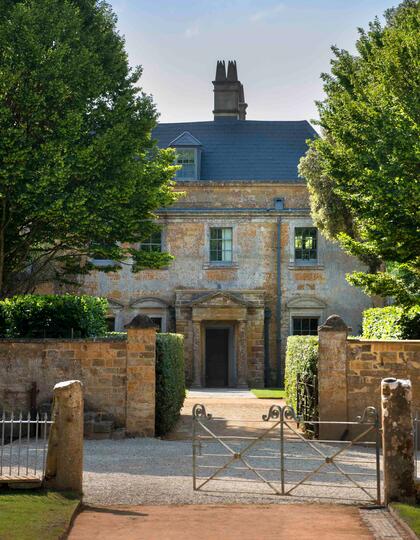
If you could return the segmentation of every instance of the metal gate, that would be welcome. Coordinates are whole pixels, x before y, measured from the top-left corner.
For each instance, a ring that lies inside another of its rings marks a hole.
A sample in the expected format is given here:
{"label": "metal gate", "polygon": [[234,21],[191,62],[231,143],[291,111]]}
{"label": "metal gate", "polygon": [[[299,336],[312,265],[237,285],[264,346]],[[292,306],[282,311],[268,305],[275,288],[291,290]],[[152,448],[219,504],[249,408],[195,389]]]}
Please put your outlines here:
{"label": "metal gate", "polygon": [[45,474],[46,456],[48,441],[48,435],[53,422],[45,413],[42,418],[37,414],[33,419],[30,414],[24,417],[22,413],[16,414],[3,412],[0,418],[0,484],[22,483],[26,482],[33,483],[41,483]]}
{"label": "metal gate", "polygon": [[380,441],[380,428],[378,415],[375,407],[367,407],[362,415],[353,422],[333,422],[311,421],[318,426],[318,431],[322,437],[323,425],[328,429],[335,427],[343,432],[339,440],[312,439],[298,427],[302,420],[290,406],[273,405],[262,418],[249,420],[218,418],[207,413],[204,405],[196,404],[193,408],[193,430],[192,445],[193,467],[193,488],[198,491],[231,493],[262,494],[315,498],[335,499],[376,504],[381,504]]}

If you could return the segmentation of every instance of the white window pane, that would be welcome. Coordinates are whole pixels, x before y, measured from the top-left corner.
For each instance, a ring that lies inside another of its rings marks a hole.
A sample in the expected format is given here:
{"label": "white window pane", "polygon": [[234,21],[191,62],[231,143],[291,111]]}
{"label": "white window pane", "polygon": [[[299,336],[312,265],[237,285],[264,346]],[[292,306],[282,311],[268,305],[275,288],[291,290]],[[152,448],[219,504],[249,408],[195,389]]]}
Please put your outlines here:
{"label": "white window pane", "polygon": [[222,229],[222,236],[223,240],[231,240],[232,238],[232,229],[230,228],[226,228]]}
{"label": "white window pane", "polygon": [[232,260],[232,251],[228,250],[230,251],[223,251],[223,261],[227,262],[231,262]]}
{"label": "white window pane", "polygon": [[177,170],[176,177],[179,178],[194,179],[196,176],[196,153],[194,149],[176,149],[176,164],[181,165],[181,169]]}

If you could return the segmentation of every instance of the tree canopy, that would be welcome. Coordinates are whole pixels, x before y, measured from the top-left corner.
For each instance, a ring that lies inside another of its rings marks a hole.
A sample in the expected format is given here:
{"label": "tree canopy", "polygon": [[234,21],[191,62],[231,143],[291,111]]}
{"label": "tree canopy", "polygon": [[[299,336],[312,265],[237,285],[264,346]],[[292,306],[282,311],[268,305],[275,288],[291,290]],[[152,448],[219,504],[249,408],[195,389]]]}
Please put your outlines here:
{"label": "tree canopy", "polygon": [[406,0],[397,7],[386,12],[384,25],[377,19],[370,24],[367,31],[360,29],[355,54],[333,47],[334,58],[331,62],[331,73],[322,75],[326,97],[318,106],[322,136],[310,143],[307,153],[300,162],[300,174],[307,180],[314,222],[328,238],[339,241],[347,252],[360,258],[368,267],[367,271],[355,273],[347,277],[350,283],[362,287],[367,293],[394,297],[398,303],[412,304],[420,301],[420,91],[420,2],[413,0]]}
{"label": "tree canopy", "polygon": [[114,262],[101,270],[114,270],[124,264],[132,264],[133,271],[168,264],[169,254],[142,252],[139,243],[156,231],[154,210],[172,203],[176,197],[172,190],[174,171],[172,150],[158,150],[150,134],[159,116],[151,97],[145,94],[138,85],[142,68],[130,69],[122,38],[116,30],[116,19],[107,3],[95,0],[5,0],[0,11],[0,219],[0,296],[6,296],[19,292],[31,292],[42,280],[69,280],[92,269],[91,258],[96,256]]}

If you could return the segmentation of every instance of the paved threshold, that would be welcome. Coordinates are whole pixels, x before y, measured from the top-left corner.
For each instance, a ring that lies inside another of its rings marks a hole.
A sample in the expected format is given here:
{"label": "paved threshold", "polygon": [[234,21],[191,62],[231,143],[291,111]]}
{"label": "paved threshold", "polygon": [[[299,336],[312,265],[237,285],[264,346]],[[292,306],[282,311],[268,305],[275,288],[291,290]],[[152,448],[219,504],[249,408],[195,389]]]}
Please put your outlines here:
{"label": "paved threshold", "polygon": [[[385,531],[382,522],[382,532],[397,534],[397,536],[377,536],[371,524],[367,525],[358,508],[323,504],[287,504],[283,505],[198,505],[91,507],[82,512],[76,519],[69,540],[90,540],[97,537],[103,540],[197,540],[260,540],[292,540],[362,540],[389,539],[400,540],[404,539],[393,525],[387,526]],[[375,521],[382,520],[377,513]]]}
{"label": "paved threshold", "polygon": [[227,399],[231,398],[236,399],[240,398],[251,399],[258,399],[253,393],[248,390],[233,389],[219,388],[214,389],[208,388],[202,389],[195,389],[189,390],[187,395],[188,399],[196,399],[196,400],[213,398],[222,399]]}

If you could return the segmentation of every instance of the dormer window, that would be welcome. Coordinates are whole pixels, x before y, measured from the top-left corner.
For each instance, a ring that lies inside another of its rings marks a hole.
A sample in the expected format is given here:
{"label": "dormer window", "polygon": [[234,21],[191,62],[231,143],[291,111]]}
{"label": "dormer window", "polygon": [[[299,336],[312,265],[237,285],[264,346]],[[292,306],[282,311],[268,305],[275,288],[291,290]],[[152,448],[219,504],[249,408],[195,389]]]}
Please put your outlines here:
{"label": "dormer window", "polygon": [[182,167],[176,171],[176,178],[183,179],[197,179],[197,164],[196,149],[192,148],[176,148],[176,164]]}
{"label": "dormer window", "polygon": [[173,140],[168,146],[174,148],[176,155],[175,164],[180,166],[180,168],[176,173],[176,178],[180,180],[200,180],[200,169],[201,153],[202,147],[201,142],[190,133],[185,131]]}

